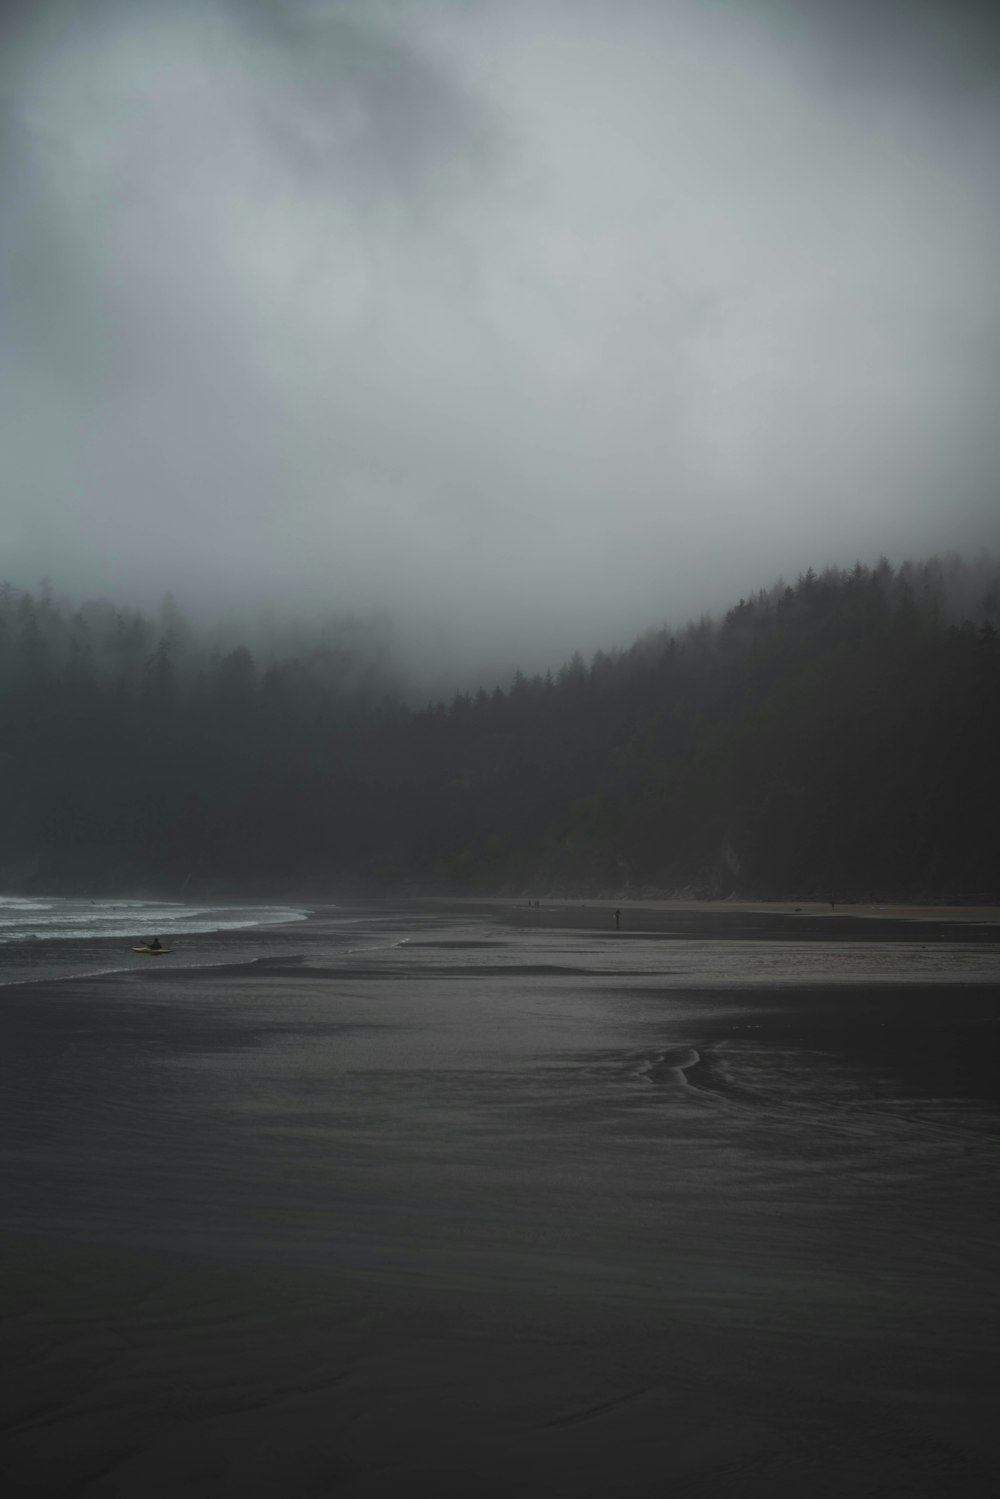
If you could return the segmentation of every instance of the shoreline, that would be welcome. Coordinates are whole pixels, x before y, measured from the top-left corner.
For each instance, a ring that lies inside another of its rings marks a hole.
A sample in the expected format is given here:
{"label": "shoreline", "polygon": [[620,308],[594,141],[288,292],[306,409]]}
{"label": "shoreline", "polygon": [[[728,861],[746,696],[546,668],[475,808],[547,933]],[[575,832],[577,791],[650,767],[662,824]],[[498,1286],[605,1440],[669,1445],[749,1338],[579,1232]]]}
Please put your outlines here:
{"label": "shoreline", "polygon": [[256,908],[265,905],[309,906],[309,916],[367,907],[434,904],[446,906],[576,908],[582,907],[714,912],[731,911],[760,914],[869,915],[906,919],[932,919],[1000,922],[1000,902],[980,899],[959,900],[857,899],[778,898],[745,896],[703,897],[680,895],[634,895],[625,891],[574,895],[546,894],[457,893],[415,889],[351,890],[338,886],[334,892],[299,888],[255,891],[216,889],[192,892],[189,888],[138,894],[131,891],[92,891],[0,889],[0,899],[89,901],[95,903],[189,904]]}
{"label": "shoreline", "polygon": [[[70,982],[93,983],[102,980],[110,983],[133,976],[144,978],[152,974],[209,973],[246,969],[266,957],[258,951],[262,942],[285,948],[293,934],[303,933],[332,912],[328,901],[322,908],[315,902],[303,914],[279,922],[220,927],[213,930],[176,934],[169,952],[154,960],[135,953],[132,948],[140,933],[127,937],[99,935],[62,938],[40,936],[28,944],[23,941],[0,943],[0,990]],[[240,947],[258,949],[242,957],[233,955]],[[28,963],[44,971],[33,973],[24,971]]]}
{"label": "shoreline", "polygon": [[[557,898],[533,903],[518,897],[426,896],[332,901],[328,898],[298,900],[305,917],[276,923],[194,934],[165,960],[138,960],[115,939],[96,938],[86,943],[86,956],[77,949],[71,970],[33,975],[6,973],[0,959],[0,990],[78,983],[115,985],[135,979],[158,986],[170,980],[180,982],[265,972],[270,964],[301,964],[307,974],[310,958],[322,955],[333,937],[358,922],[358,936],[363,935],[366,919],[391,920],[394,915],[425,915],[431,923],[452,915],[457,922],[488,921],[503,928],[574,931],[602,941],[654,941],[820,943],[990,946],[1000,942],[1000,908],[909,905],[846,905],[832,910],[820,903],[651,899],[628,901]],[[70,961],[62,941],[41,939],[31,947],[40,966]],[[614,911],[621,910],[621,929],[614,925]]]}
{"label": "shoreline", "polygon": [[631,897],[623,895],[594,897],[448,896],[381,897],[371,903],[384,902],[443,905],[494,906],[506,909],[579,910],[603,910],[613,913],[616,908],[639,911],[720,914],[726,913],[781,916],[840,917],[910,921],[942,921],[1000,925],[1000,905],[980,904],[970,905],[906,902],[836,902],[805,900],[662,898]]}

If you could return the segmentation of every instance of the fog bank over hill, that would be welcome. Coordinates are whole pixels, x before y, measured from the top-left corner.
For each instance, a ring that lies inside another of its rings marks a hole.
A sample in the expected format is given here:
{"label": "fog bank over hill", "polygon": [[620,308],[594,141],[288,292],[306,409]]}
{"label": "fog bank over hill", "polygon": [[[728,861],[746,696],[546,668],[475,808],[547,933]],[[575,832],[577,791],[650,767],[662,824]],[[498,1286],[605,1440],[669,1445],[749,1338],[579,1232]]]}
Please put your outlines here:
{"label": "fog bank over hill", "polygon": [[941,4],[617,0],[613,3],[282,0],[67,4],[41,0],[4,8],[0,75],[0,516],[2,571],[16,583],[149,605],[170,589],[188,612],[390,613],[401,638],[452,675],[549,666],[574,651],[622,646],[652,622],[674,624],[811,565],[997,547],[1000,206],[1000,99],[988,65],[997,41],[986,7]]}
{"label": "fog bank over hill", "polygon": [[649,631],[627,651],[572,658],[555,675],[515,675],[508,685],[422,704],[382,634],[346,619],[319,638],[275,633],[228,650],[191,627],[171,605],[153,619],[100,602],[72,610],[52,595],[0,588],[1,890],[128,890],[232,892],[331,891],[638,893],[990,901],[997,899],[1000,796],[995,750],[1000,731],[1000,571],[994,566],[935,560],[895,569],[884,559],[874,566],[824,570],[740,599],[721,619],[700,621],[679,632]]}

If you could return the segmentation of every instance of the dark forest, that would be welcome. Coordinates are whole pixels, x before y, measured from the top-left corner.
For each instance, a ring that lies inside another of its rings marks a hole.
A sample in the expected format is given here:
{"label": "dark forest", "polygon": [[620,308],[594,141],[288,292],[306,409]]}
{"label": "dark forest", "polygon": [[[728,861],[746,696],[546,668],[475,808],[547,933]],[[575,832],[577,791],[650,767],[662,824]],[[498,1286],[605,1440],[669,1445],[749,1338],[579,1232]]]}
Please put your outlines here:
{"label": "dark forest", "polygon": [[99,602],[76,607],[50,591],[0,590],[0,883],[11,891],[507,893],[516,895],[683,894],[843,900],[886,898],[973,900],[1000,897],[1000,568],[950,560],[807,574],[740,601],[722,618],[648,634],[623,652],[570,661],[554,676],[525,678],[428,706],[415,704],[380,642],[355,625],[292,654],[211,647],[168,600],[154,618]]}

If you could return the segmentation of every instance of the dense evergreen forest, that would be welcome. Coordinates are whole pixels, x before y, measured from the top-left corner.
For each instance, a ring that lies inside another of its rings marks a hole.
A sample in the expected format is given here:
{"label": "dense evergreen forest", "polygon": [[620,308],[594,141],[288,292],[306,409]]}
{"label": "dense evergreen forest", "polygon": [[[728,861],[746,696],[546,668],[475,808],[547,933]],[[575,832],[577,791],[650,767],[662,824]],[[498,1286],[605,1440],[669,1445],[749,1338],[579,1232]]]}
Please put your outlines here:
{"label": "dense evergreen forest", "polygon": [[741,601],[721,619],[647,635],[625,652],[569,662],[554,678],[516,676],[508,686],[422,707],[409,702],[391,657],[345,628],[292,653],[212,648],[168,601],[155,619],[98,602],[74,608],[42,590],[0,589],[0,886],[11,891],[372,893],[379,891],[634,895],[677,892],[839,898],[1000,898],[1000,568],[952,560],[812,573]]}

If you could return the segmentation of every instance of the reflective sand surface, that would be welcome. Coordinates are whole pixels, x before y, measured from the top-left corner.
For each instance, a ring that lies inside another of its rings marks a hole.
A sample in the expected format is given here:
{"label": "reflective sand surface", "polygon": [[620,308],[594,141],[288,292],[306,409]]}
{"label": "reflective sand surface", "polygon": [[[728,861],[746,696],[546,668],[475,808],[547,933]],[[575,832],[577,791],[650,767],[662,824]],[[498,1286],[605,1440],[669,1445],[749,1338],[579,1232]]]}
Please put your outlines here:
{"label": "reflective sand surface", "polygon": [[992,1494],[997,1331],[998,950],[986,933],[920,926],[839,926],[630,914],[617,934],[606,911],[491,911],[426,904],[336,911],[261,939],[261,962],[7,988],[1,996],[6,1428],[0,1452],[7,1494],[624,1494]]}

